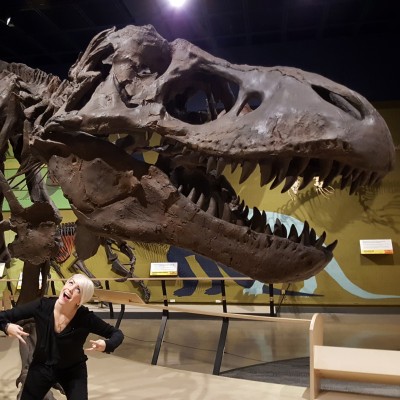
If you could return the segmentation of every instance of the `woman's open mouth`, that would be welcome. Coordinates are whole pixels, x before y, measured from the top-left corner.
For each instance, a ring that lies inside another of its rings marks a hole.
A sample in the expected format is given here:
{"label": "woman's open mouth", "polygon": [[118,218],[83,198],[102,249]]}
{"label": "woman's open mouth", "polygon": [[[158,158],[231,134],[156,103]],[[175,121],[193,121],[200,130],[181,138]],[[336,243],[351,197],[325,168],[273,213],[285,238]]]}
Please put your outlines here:
{"label": "woman's open mouth", "polygon": [[63,294],[63,298],[69,300],[71,299],[71,296],[65,292]]}

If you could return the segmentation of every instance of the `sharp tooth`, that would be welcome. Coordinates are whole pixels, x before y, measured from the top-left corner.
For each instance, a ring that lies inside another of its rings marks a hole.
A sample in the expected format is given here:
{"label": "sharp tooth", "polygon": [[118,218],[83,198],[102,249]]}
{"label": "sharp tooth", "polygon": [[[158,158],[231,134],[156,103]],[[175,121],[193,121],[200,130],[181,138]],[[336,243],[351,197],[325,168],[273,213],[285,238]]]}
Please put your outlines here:
{"label": "sharp tooth", "polygon": [[360,178],[360,186],[365,186],[369,181],[371,176],[371,172],[369,171],[364,171]]}
{"label": "sharp tooth", "polygon": [[347,177],[351,176],[353,170],[354,169],[347,165],[345,166],[344,167],[342,171],[342,176],[343,178],[347,178]]}
{"label": "sharp tooth", "polygon": [[319,162],[319,171],[318,175],[320,179],[320,181],[323,181],[328,175],[332,168],[333,162],[333,160],[324,160],[320,159]]}
{"label": "sharp tooth", "polygon": [[374,172],[371,175],[370,179],[368,183],[369,186],[371,186],[375,184],[379,179],[380,178],[378,173]]}
{"label": "sharp tooth", "polygon": [[321,235],[316,242],[314,246],[315,247],[318,249],[321,249],[323,246],[323,244],[326,238],[326,232],[324,231]]}
{"label": "sharp tooth", "polygon": [[314,229],[312,228],[311,227],[309,238],[311,246],[312,244],[313,246],[316,241],[316,233]]}
{"label": "sharp tooth", "polygon": [[326,247],[327,250],[331,252],[333,252],[333,251],[337,245],[338,241],[336,239],[335,241],[331,243],[331,244]]}
{"label": "sharp tooth", "polygon": [[231,163],[231,173],[233,174],[235,171],[238,165],[238,162],[234,161]]}
{"label": "sharp tooth", "polygon": [[205,209],[203,208],[206,202],[206,199],[204,194],[202,192],[201,194],[196,204],[197,204],[197,206],[201,209]]}
{"label": "sharp tooth", "polygon": [[272,162],[262,162],[260,163],[259,163],[261,178],[260,183],[261,187],[267,184],[275,177],[274,170]]}
{"label": "sharp tooth", "polygon": [[356,169],[352,172],[352,180],[353,182],[357,180],[360,176],[362,172],[362,170]]}
{"label": "sharp tooth", "polygon": [[287,192],[293,185],[296,181],[298,177],[296,176],[288,176],[286,179],[285,183],[281,191],[283,193]]}
{"label": "sharp tooth", "polygon": [[239,180],[239,184],[241,184],[249,177],[256,167],[257,165],[257,163],[249,161],[245,161],[242,166],[242,172]]}
{"label": "sharp tooth", "polygon": [[207,173],[209,173],[217,168],[217,163],[214,157],[212,156],[211,155],[208,159],[207,164]]}
{"label": "sharp tooth", "polygon": [[307,221],[304,222],[304,227],[302,232],[300,236],[300,243],[306,246],[309,245],[309,225]]}
{"label": "sharp tooth", "polygon": [[342,171],[344,167],[344,165],[335,161],[334,162],[332,168],[330,172],[324,180],[323,188],[325,188],[329,186],[332,182]]}
{"label": "sharp tooth", "polygon": [[252,216],[250,227],[251,225],[251,229],[257,232],[262,232],[264,228],[263,217],[257,207],[254,207],[253,210],[253,218]]}
{"label": "sharp tooth", "polygon": [[244,221],[245,220],[246,220],[248,215],[249,209],[247,205],[246,205],[244,209],[241,214],[241,215]]}
{"label": "sharp tooth", "polygon": [[263,209],[262,216],[262,222],[263,228],[264,230],[267,220],[267,215]]}
{"label": "sharp tooth", "polygon": [[226,163],[222,157],[221,156],[218,160],[216,170],[216,177],[219,177],[222,173],[226,165]]}
{"label": "sharp tooth", "polygon": [[308,165],[310,160],[310,158],[306,157],[294,157],[289,166],[288,175],[296,175],[298,176],[302,174]]}
{"label": "sharp tooth", "polygon": [[212,197],[210,199],[209,205],[207,211],[207,213],[213,215],[214,217],[218,217],[218,208],[216,200]]}
{"label": "sharp tooth", "polygon": [[350,181],[351,183],[351,175],[347,175],[349,176],[342,176],[342,179],[340,185],[341,190],[342,190],[347,186]]}
{"label": "sharp tooth", "polygon": [[297,230],[294,224],[292,224],[289,232],[288,239],[293,241],[294,242],[298,242],[299,237],[298,234]]}
{"label": "sharp tooth", "polygon": [[280,159],[278,165],[278,172],[276,177],[270,188],[273,189],[277,187],[284,179],[286,177],[289,166],[291,159]]}
{"label": "sharp tooth", "polygon": [[280,220],[277,217],[274,227],[274,235],[279,236],[285,238],[287,237],[287,231],[286,227],[282,224]]}
{"label": "sharp tooth", "polygon": [[303,179],[299,187],[299,190],[301,190],[303,189],[313,180],[314,176],[313,172],[310,171],[310,172],[304,175],[303,178]]}
{"label": "sharp tooth", "polygon": [[361,176],[359,176],[356,180],[351,183],[351,185],[349,193],[351,196],[361,185]]}
{"label": "sharp tooth", "polygon": [[275,222],[273,234],[276,236],[284,237],[283,236],[283,231],[281,221],[278,219],[276,219],[276,222]]}
{"label": "sharp tooth", "polygon": [[368,171],[364,171],[360,174],[359,178],[360,182],[360,186],[365,186],[370,179],[371,174],[372,173]]}
{"label": "sharp tooth", "polygon": [[265,228],[264,233],[268,235],[273,235],[273,233],[269,224],[266,224]]}
{"label": "sharp tooth", "polygon": [[229,205],[225,203],[224,206],[222,217],[222,220],[229,222],[231,221],[232,212],[231,211]]}
{"label": "sharp tooth", "polygon": [[187,197],[191,202],[196,203],[197,197],[197,195],[195,187],[193,187],[190,192],[188,196]]}

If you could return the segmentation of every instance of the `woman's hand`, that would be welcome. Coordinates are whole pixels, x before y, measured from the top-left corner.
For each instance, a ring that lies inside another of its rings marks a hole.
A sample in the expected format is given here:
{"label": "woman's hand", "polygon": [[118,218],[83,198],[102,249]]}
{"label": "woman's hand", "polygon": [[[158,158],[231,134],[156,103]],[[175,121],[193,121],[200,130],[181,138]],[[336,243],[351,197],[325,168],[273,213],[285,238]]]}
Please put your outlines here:
{"label": "woman's hand", "polygon": [[15,337],[21,342],[25,344],[26,344],[26,342],[23,338],[23,336],[29,336],[29,334],[25,332],[24,331],[22,327],[16,324],[10,323],[7,326],[6,331],[7,335],[11,337]]}
{"label": "woman's hand", "polygon": [[91,346],[92,347],[88,348],[84,349],[87,351],[95,351],[104,352],[106,348],[106,344],[105,340],[101,339],[97,339],[99,340],[90,340]]}

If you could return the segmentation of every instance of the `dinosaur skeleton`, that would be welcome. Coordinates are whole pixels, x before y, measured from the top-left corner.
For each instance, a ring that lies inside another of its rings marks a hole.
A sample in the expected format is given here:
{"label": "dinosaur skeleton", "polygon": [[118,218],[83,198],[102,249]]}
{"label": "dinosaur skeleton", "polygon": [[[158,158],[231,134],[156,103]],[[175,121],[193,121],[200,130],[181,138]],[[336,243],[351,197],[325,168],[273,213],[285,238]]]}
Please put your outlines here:
{"label": "dinosaur skeleton", "polygon": [[[61,269],[60,265],[67,261],[72,254],[74,258],[69,268],[73,273],[83,273],[92,279],[95,287],[102,288],[100,281],[96,280],[95,276],[86,266],[83,260],[80,259],[74,251],[75,246],[76,226],[75,222],[61,223],[58,229],[58,235],[61,240],[61,244],[55,257],[50,259],[50,264],[60,278],[65,279]],[[124,241],[118,241],[108,238],[99,240],[102,246],[103,246],[107,257],[107,261],[111,266],[112,271],[123,277],[115,281],[123,282],[130,278],[135,277],[134,272],[136,258],[133,249]],[[145,302],[150,301],[150,291],[142,280],[132,283],[139,286],[142,292]],[[120,261],[118,255],[115,251],[125,255],[129,260],[129,269]]]}
{"label": "dinosaur skeleton", "polygon": [[[263,282],[289,282],[305,279],[319,272],[330,261],[336,241],[325,247],[325,231],[318,238],[307,222],[300,234],[294,227],[286,228],[278,221],[273,228],[266,223],[266,216],[255,207],[252,219],[248,218],[248,208],[222,174],[226,166],[242,168],[240,184],[259,166],[262,186],[270,183],[271,190],[283,183],[282,192],[289,190],[299,177],[303,179],[299,191],[304,188],[317,176],[327,189],[335,178],[341,178],[341,190],[348,186],[353,194],[359,186],[378,183],[394,165],[394,150],[390,133],[382,117],[361,95],[318,75],[293,68],[235,65],[210,55],[184,40],[166,41],[150,26],[129,26],[120,30],[106,30],[95,37],[70,70],[68,80],[64,81],[18,64],[2,63],[0,81],[4,100],[2,111],[2,144],[23,132],[22,171],[39,161],[45,163],[69,200],[81,226],[85,228],[88,236],[168,244],[192,250]],[[159,154],[157,162],[152,165],[133,157],[131,153],[151,150]],[[199,93],[203,95],[206,109],[196,112],[189,109],[189,102]],[[153,131],[161,137],[161,143],[151,147],[149,139]]]}
{"label": "dinosaur skeleton", "polygon": [[[394,166],[394,148],[390,133],[382,117],[361,95],[318,75],[293,68],[236,65],[212,56],[184,40],[166,41],[150,26],[128,26],[120,30],[107,30],[96,35],[70,70],[68,79],[63,81],[56,77],[20,64],[0,62],[0,153],[4,156],[10,144],[21,166],[19,174],[25,174],[33,206],[25,210],[16,201],[6,180],[0,175],[1,201],[6,197],[10,204],[11,219],[0,221],[0,230],[11,229],[17,233],[15,241],[7,246],[12,255],[24,260],[24,276],[19,301],[25,302],[42,294],[36,286],[40,275],[47,276],[49,261],[57,253],[59,241],[57,234],[60,216],[46,191],[39,170],[40,164],[45,163],[53,179],[59,183],[77,218],[77,230],[83,239],[76,243],[77,257],[82,260],[94,255],[102,240],[160,243],[188,249],[232,268],[247,276],[266,283],[298,281],[309,278],[323,269],[332,258],[336,241],[325,247],[325,231],[318,237],[306,221],[300,234],[294,227],[286,228],[278,219],[273,228],[266,223],[266,215],[254,207],[252,219],[248,217],[248,207],[237,195],[222,173],[229,164],[233,170],[241,166],[240,185],[259,167],[262,186],[269,184],[271,190],[282,184],[282,192],[287,192],[299,178],[303,179],[297,190],[302,190],[317,176],[324,190],[336,179],[341,179],[340,188],[354,193],[360,186],[377,184]],[[131,154],[150,150],[157,152],[159,156],[154,166]],[[194,112],[189,105],[199,93],[204,101],[204,108]],[[1,262],[9,262],[10,257],[3,236],[0,241]],[[156,132],[162,139],[156,146],[150,145],[150,136]]]}

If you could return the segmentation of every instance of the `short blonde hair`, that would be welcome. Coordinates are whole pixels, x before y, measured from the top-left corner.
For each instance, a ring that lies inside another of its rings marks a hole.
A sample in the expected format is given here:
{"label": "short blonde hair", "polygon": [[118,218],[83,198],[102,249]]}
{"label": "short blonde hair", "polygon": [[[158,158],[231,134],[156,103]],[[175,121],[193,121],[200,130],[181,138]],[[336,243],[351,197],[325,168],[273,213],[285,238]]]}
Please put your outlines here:
{"label": "short blonde hair", "polygon": [[81,296],[81,300],[79,306],[80,306],[87,302],[92,298],[94,291],[94,285],[92,281],[85,275],[81,274],[76,274],[69,278],[69,280],[71,279],[75,281],[79,286]]}

